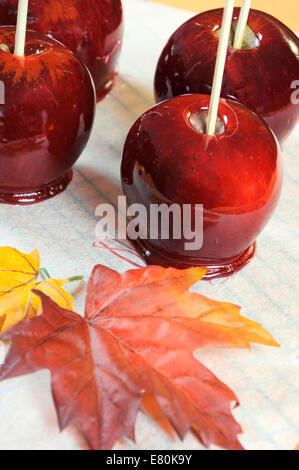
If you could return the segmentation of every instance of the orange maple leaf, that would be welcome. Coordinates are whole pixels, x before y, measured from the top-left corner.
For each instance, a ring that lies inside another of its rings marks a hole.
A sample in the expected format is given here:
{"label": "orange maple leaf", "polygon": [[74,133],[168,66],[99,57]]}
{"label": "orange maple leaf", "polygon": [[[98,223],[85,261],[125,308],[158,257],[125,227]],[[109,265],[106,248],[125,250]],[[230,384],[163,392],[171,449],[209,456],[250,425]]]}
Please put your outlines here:
{"label": "orange maple leaf", "polygon": [[167,269],[151,266],[121,274],[101,265],[95,267],[89,281],[84,318],[75,313],[61,308],[43,293],[36,292],[42,299],[44,315],[20,323],[5,334],[4,339],[13,341],[4,366],[0,370],[1,380],[46,368],[51,370],[52,391],[61,430],[72,423],[79,425],[92,449],[110,449],[118,438],[125,435],[134,440],[134,425],[144,392],[151,393],[182,440],[191,427],[205,446],[215,444],[228,449],[242,449],[237,436],[242,431],[231,412],[232,401],[238,403],[235,394],[192,355],[196,349],[206,347],[249,347],[250,342],[277,346],[275,340],[258,324],[241,316],[239,307],[231,304],[219,302],[189,291],[190,287],[202,277],[205,270],[198,268],[185,270]]}

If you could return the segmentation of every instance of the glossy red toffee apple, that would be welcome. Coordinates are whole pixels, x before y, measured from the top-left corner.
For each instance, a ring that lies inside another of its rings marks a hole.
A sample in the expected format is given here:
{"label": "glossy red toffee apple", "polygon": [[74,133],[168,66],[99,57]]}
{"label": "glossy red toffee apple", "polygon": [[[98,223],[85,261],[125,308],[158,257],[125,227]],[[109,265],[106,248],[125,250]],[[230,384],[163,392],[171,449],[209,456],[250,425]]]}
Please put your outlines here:
{"label": "glossy red toffee apple", "polygon": [[93,82],[87,69],[66,47],[54,40],[35,32],[27,31],[25,53],[25,57],[18,57],[13,54],[15,39],[15,27],[0,27],[0,83],[2,83],[2,94],[0,108],[0,201],[8,203],[33,203],[53,196],[65,189],[72,176],[71,168],[80,155],[88,140],[92,128],[95,106],[95,92]]}
{"label": "glossy red toffee apple", "polygon": [[[294,100],[294,81],[299,80],[299,40],[295,34],[275,18],[265,13],[255,10],[250,11],[249,17],[242,49],[236,49],[232,47],[234,33],[239,15],[240,9],[235,7],[232,27],[231,40],[229,45],[221,96],[241,102],[265,119],[280,141],[286,138],[295,125],[299,118],[299,107],[298,100]],[[163,51],[158,63],[155,79],[155,91],[157,102],[175,96],[188,93],[201,93],[210,94],[212,85],[214,69],[217,52],[219,33],[222,21],[223,9],[216,9],[198,15],[186,22],[172,35]]]}
{"label": "glossy red toffee apple", "polygon": [[[30,0],[27,21],[28,28],[53,37],[71,49],[80,60],[88,66],[95,83],[98,99],[102,97],[111,89],[121,48],[123,32],[123,18],[121,0]],[[0,25],[15,25],[17,16],[18,0],[0,0]]]}
{"label": "glossy red toffee apple", "polygon": [[136,245],[148,263],[183,268],[200,265],[208,267],[206,278],[226,276],[236,272],[252,258],[255,248],[255,240],[269,219],[278,201],[281,189],[282,177],[280,150],[276,139],[262,119],[244,106],[233,101],[221,99],[218,114],[220,124],[220,133],[210,136],[203,133],[201,129],[208,109],[210,97],[206,95],[193,95],[182,96],[167,100],[148,111],[139,118],[130,131],[125,144],[121,170],[123,188],[128,204],[138,203],[144,205],[149,213],[151,204],[171,203],[186,204],[203,204],[203,247],[196,251],[185,251],[186,238],[162,240],[160,227],[158,240],[138,240]]}

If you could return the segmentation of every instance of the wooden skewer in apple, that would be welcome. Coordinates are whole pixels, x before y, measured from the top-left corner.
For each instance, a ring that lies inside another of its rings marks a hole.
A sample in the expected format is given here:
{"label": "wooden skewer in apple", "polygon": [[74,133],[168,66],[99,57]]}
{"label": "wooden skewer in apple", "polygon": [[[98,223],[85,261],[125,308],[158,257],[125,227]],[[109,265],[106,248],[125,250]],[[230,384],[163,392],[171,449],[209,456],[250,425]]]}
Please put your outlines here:
{"label": "wooden skewer in apple", "polygon": [[224,10],[221,32],[219,42],[216,62],[214,75],[211,96],[209,109],[207,123],[207,129],[206,133],[209,135],[214,135],[216,130],[216,126],[219,103],[224,72],[225,65],[228,45],[231,28],[233,13],[234,5],[234,0],[227,0]]}
{"label": "wooden skewer in apple", "polygon": [[233,47],[236,48],[241,49],[242,47],[244,36],[246,29],[249,14],[251,5],[251,0],[243,0],[239,18],[237,25],[236,31],[234,37]]}
{"label": "wooden skewer in apple", "polygon": [[19,0],[18,4],[18,8],[17,23],[16,29],[15,46],[14,55],[21,57],[25,56],[24,55],[25,46],[26,32],[27,21],[28,7],[28,0]]}

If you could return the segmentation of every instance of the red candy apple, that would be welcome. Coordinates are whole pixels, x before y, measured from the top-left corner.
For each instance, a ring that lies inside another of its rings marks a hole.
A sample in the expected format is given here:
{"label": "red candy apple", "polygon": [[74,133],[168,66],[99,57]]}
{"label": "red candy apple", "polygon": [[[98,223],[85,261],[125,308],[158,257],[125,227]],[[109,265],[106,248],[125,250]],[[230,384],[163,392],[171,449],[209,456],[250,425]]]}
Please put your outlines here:
{"label": "red candy apple", "polygon": [[[275,133],[279,140],[284,140],[295,125],[299,118],[299,104],[292,97],[294,93],[294,81],[299,80],[299,40],[295,34],[279,21],[266,13],[251,9],[249,17],[247,29],[242,49],[236,49],[229,45],[221,96],[225,98],[229,98],[242,103],[264,118]],[[198,15],[186,22],[172,35],[163,51],[158,63],[155,79],[155,92],[157,101],[161,101],[171,97],[188,93],[201,93],[210,94],[211,90],[219,36],[223,13],[223,9],[216,9]],[[234,12],[233,31],[235,28],[240,9],[236,8]]]}
{"label": "red candy apple", "polygon": [[[120,53],[123,30],[123,21],[121,0],[30,0],[28,14],[28,28],[53,37],[71,49],[80,60],[88,66],[94,80],[99,99],[111,88],[117,62]],[[18,0],[0,0],[0,25],[16,25]]]}
{"label": "red candy apple", "polygon": [[0,27],[0,79],[2,94],[0,108],[0,201],[10,203],[33,203],[52,196],[62,191],[71,180],[72,172],[71,168],[83,150],[88,140],[93,123],[95,104],[95,94],[93,82],[87,69],[65,46],[50,38],[28,30],[26,38],[25,57],[18,57],[13,54],[15,39],[15,27]]}
{"label": "red candy apple", "polygon": [[[201,249],[194,251],[186,251],[185,247],[186,239],[162,239],[160,226],[159,239],[138,239],[137,246],[149,264],[157,264],[182,268],[193,266],[207,266],[209,270],[206,277],[217,277],[231,274],[239,269],[253,256],[255,240],[269,219],[277,203],[281,189],[282,177],[281,160],[279,146],[274,135],[260,117],[242,105],[230,100],[221,99],[218,114],[222,127],[219,134],[208,136],[201,131],[204,127],[203,118],[207,113],[210,97],[206,95],[194,95],[181,96],[167,100],[148,111],[139,118],[130,131],[125,144],[121,172],[123,188],[129,205],[136,203],[145,205],[148,214],[152,204],[165,203],[169,205],[175,203],[180,204],[203,205],[203,244]],[[149,225],[144,232],[150,233]]]}

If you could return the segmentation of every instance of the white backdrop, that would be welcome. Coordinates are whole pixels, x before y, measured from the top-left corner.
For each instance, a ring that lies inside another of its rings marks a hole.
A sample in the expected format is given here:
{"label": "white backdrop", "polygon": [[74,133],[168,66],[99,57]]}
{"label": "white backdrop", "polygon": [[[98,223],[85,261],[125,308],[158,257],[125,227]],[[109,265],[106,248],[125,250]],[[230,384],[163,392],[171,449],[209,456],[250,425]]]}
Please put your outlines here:
{"label": "white backdrop", "polygon": [[[0,244],[13,246],[27,253],[36,247],[40,250],[43,263],[54,277],[65,277],[80,274],[88,276],[94,264],[101,263],[122,272],[131,266],[105,251],[93,247],[96,220],[94,213],[96,206],[102,202],[115,201],[120,193],[119,172],[122,147],[129,128],[140,114],[154,104],[152,89],[155,66],[164,43],[175,29],[193,14],[144,1],[125,0],[125,37],[119,77],[113,91],[97,108],[97,117],[89,145],[76,166],[72,183],[66,192],[56,198],[38,205],[25,207],[0,206]],[[233,412],[245,431],[240,440],[246,449],[293,449],[299,440],[298,390],[299,386],[298,361],[298,296],[296,292],[298,285],[298,218],[295,205],[297,194],[299,128],[288,140],[284,150],[285,174],[283,194],[277,211],[258,241],[258,252],[253,262],[241,272],[220,286],[202,283],[199,288],[201,292],[215,298],[243,305],[243,314],[263,324],[281,345],[281,349],[254,346],[251,351],[200,351],[198,355],[203,362],[237,393],[242,405]],[[59,434],[53,402],[50,393],[48,371],[0,383],[0,449],[79,449],[85,446],[84,440],[73,427]],[[136,427],[137,445],[127,440],[118,441],[116,449],[201,449],[200,443],[190,433],[183,443],[177,437],[171,438],[140,412]],[[83,295],[79,296],[78,308],[82,308]]]}

